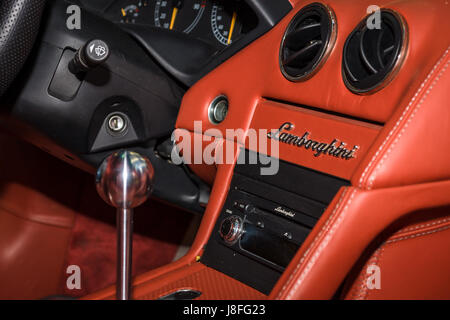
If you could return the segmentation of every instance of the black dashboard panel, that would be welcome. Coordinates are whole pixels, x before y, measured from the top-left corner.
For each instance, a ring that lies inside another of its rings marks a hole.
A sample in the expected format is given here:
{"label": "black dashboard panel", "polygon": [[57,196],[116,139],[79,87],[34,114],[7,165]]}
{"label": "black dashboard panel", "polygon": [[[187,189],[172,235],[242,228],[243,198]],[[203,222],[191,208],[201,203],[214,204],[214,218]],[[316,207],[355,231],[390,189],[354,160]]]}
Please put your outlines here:
{"label": "black dashboard panel", "polygon": [[[160,146],[170,141],[181,101],[186,89],[207,73],[273,27],[292,8],[288,0],[281,0],[275,4],[272,0],[257,0],[227,1],[221,14],[218,7],[214,11],[215,29],[221,30],[222,42],[234,19],[233,35],[222,44],[214,34],[211,19],[216,2],[209,0],[198,2],[186,0],[177,13],[179,24],[175,21],[171,31],[170,26],[174,12],[174,2],[166,2],[171,16],[168,29],[161,18],[163,2],[158,0],[147,0],[147,14],[140,12],[137,18],[149,17],[143,21],[121,21],[120,15],[134,14],[125,5],[145,6],[140,0],[48,0],[38,38],[32,53],[21,73],[3,101],[5,113],[0,114],[2,125],[10,118],[25,128],[30,137],[36,133],[48,138],[50,146],[43,146],[40,141],[31,140],[38,146],[44,148],[56,156],[75,165],[94,168],[111,152],[124,147],[150,157],[156,170],[154,196],[192,211],[203,212],[210,188],[183,166],[176,166],[158,152]],[[81,74],[74,75],[68,67],[76,52],[92,39],[100,39],[109,45],[111,54],[104,63]],[[110,135],[106,129],[105,120],[114,113],[121,113],[129,123],[127,131],[122,136]],[[80,27],[69,28],[67,20],[71,15],[69,7],[74,4],[80,6]],[[155,21],[155,12],[159,13],[159,27]],[[183,19],[183,10],[189,14]]]}
{"label": "black dashboard panel", "polygon": [[71,0],[80,4],[89,10],[119,25],[138,41],[168,73],[187,87],[189,87],[223,62],[268,31],[293,8],[288,0],[209,0],[79,0]]}
{"label": "black dashboard panel", "polygon": [[[156,152],[159,143],[169,138],[173,130],[179,107],[184,91],[148,55],[135,41],[117,25],[82,9],[82,29],[69,31],[66,27],[66,9],[69,4],[64,1],[54,0],[48,2],[44,15],[43,23],[33,52],[16,81],[17,85],[12,86],[7,95],[2,97],[3,111],[0,115],[0,123],[2,127],[23,133],[37,146],[73,165],[83,162],[83,167],[97,168],[104,158],[116,150],[123,148],[135,151],[148,157],[154,166],[155,172],[153,196],[191,211],[203,213],[204,207],[199,204],[207,202],[209,188],[184,167],[172,164]],[[108,43],[111,53],[107,61],[102,65],[87,72],[84,76],[77,79],[68,70],[68,62],[77,50],[94,37],[98,37]],[[132,131],[127,131],[122,135],[104,135],[105,128],[104,121],[113,113],[124,114]],[[33,139],[36,133],[43,135],[58,147]],[[61,95],[61,92],[71,92],[70,96]],[[102,146],[97,145],[100,136]]]}
{"label": "black dashboard panel", "polygon": [[257,18],[255,14],[245,2],[201,0],[179,0],[175,1],[167,0],[141,0],[137,1],[129,0],[117,0],[110,5],[105,11],[104,16],[114,22],[125,24],[135,24],[155,27],[182,33],[189,34],[192,38],[201,39],[219,49],[231,44],[233,41],[237,41],[241,36],[254,28],[257,23]]}

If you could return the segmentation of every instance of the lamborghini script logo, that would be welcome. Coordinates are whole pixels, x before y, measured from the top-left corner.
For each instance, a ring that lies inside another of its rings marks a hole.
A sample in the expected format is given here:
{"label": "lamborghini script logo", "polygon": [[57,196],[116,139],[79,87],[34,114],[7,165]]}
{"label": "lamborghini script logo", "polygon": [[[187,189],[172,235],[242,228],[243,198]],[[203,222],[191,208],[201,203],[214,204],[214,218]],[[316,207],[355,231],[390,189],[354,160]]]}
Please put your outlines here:
{"label": "lamborghini script logo", "polygon": [[313,151],[315,158],[323,154],[347,160],[354,158],[357,151],[360,147],[356,145],[351,149],[346,148],[347,143],[334,139],[329,143],[315,141],[310,138],[310,132],[305,132],[301,137],[287,132],[292,130],[294,126],[291,122],[286,122],[281,125],[279,129],[273,132],[269,132],[267,135],[269,139],[273,139],[283,143]]}

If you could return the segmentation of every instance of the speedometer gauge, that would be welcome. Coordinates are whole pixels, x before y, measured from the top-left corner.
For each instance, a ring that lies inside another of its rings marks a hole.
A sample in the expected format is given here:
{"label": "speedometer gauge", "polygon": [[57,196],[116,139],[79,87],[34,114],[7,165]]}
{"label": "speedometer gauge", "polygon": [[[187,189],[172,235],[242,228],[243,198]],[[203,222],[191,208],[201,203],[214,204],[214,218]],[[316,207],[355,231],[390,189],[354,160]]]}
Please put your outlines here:
{"label": "speedometer gauge", "polygon": [[206,4],[206,0],[156,0],[154,15],[155,26],[166,29],[181,31],[185,33],[189,33],[196,27],[202,16],[205,10]]}
{"label": "speedometer gauge", "polygon": [[225,2],[220,2],[216,1],[213,5],[211,13],[211,25],[212,31],[215,37],[221,44],[226,46],[231,44],[241,30],[241,26],[238,20],[237,12],[233,7],[229,6],[225,6]]}

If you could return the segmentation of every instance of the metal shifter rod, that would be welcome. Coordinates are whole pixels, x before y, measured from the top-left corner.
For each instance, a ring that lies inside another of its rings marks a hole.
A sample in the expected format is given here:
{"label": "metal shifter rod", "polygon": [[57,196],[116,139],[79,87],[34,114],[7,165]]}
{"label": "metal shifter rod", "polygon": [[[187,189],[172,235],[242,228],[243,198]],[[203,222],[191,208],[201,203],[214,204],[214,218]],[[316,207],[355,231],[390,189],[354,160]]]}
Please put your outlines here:
{"label": "metal shifter rod", "polygon": [[131,273],[132,251],[133,217],[133,208],[137,207],[147,200],[152,189],[152,184],[154,173],[153,166],[147,158],[135,152],[123,150],[114,153],[107,157],[102,163],[98,169],[96,177],[96,184],[97,190],[102,199],[112,206],[117,208],[117,274],[116,297],[119,300],[128,300],[130,296]]}

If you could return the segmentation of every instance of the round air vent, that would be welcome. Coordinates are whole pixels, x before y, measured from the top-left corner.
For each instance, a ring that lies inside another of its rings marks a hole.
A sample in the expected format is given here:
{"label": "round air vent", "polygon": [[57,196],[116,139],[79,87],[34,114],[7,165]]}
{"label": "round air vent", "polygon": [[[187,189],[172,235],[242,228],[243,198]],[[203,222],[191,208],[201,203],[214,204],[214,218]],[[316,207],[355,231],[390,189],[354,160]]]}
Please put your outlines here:
{"label": "round air vent", "polygon": [[406,54],[407,42],[407,32],[406,25],[400,15],[390,10],[382,9],[379,13],[379,22],[377,23],[377,16],[367,16],[356,28],[347,39],[344,47],[343,58],[343,76],[345,84],[352,92],[360,94],[372,93],[381,89],[387,85],[394,77],[397,73]]}
{"label": "round air vent", "polygon": [[280,66],[283,74],[289,81],[301,81],[310,78],[320,67],[326,60],[336,40],[336,21],[335,16],[331,9],[324,5],[319,3],[313,3],[299,10],[289,25],[284,35],[280,51]]}

